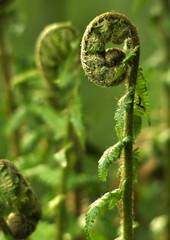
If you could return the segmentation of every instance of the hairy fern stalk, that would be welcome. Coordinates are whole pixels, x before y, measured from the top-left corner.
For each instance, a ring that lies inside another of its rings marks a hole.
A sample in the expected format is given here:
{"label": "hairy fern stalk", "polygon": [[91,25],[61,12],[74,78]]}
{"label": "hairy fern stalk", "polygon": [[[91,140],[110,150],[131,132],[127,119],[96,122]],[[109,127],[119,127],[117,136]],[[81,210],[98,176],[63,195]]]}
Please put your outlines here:
{"label": "hairy fern stalk", "polygon": [[[119,188],[105,194],[91,205],[86,216],[86,233],[88,240],[92,239],[91,231],[93,222],[101,210],[107,205],[111,208],[115,206],[119,202],[120,207],[119,209],[121,217],[121,234],[118,239],[123,240],[133,240],[133,184],[136,180],[136,176],[138,161],[138,150],[133,150],[133,145],[140,132],[141,126],[141,118],[144,114],[150,124],[149,105],[146,82],[140,69],[138,69],[139,61],[140,45],[137,31],[133,24],[124,15],[114,12],[107,12],[95,18],[87,27],[83,36],[81,47],[81,62],[86,75],[88,76],[89,80],[102,87],[111,87],[125,82],[125,93],[122,98],[118,101],[118,106],[115,115],[116,124],[115,128],[119,141],[114,145],[107,149],[102,156],[99,161],[98,169],[99,177],[102,181],[106,181],[110,165],[114,162],[118,162],[120,155],[122,159],[121,164],[121,176]],[[107,42],[111,42],[115,48],[106,48]],[[116,46],[120,44],[120,49]]]}

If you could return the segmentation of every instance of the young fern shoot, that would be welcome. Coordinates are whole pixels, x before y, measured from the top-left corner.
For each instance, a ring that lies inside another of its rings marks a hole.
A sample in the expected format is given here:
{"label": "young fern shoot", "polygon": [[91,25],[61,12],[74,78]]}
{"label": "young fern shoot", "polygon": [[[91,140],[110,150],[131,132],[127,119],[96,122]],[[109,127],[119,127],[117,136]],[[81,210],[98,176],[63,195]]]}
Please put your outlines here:
{"label": "young fern shoot", "polygon": [[36,48],[36,58],[37,66],[41,74],[46,81],[49,88],[55,90],[61,81],[64,75],[68,74],[68,72],[75,63],[73,59],[77,50],[78,45],[78,41],[77,33],[70,23],[55,23],[46,27],[41,33],[37,41]]}
{"label": "young fern shoot", "polygon": [[[140,124],[136,129],[134,126],[135,115],[140,119],[143,114],[147,112],[149,117],[148,99],[146,93],[146,84],[144,78],[140,79],[140,83],[137,82],[140,48],[139,38],[135,26],[123,15],[113,11],[102,14],[95,18],[87,27],[83,36],[81,46],[81,58],[82,66],[89,80],[102,87],[110,87],[118,85],[125,81],[125,87],[126,91],[124,96],[118,101],[118,107],[115,114],[116,126],[115,127],[119,142],[105,151],[102,157],[100,158],[98,168],[99,177],[102,181],[106,181],[108,170],[111,164],[119,159],[120,155],[122,156],[122,170],[119,188],[111,192],[107,193],[91,205],[86,216],[86,232],[88,239],[91,239],[91,227],[101,208],[108,204],[113,208],[120,199],[122,205],[121,209],[122,221],[122,234],[120,237],[121,240],[133,240],[133,169],[135,169],[133,159],[133,143],[140,130]],[[142,110],[136,100],[138,97],[142,98]],[[112,43],[114,48],[105,49],[108,42]],[[135,89],[139,89],[136,94]],[[135,88],[137,84],[139,87]],[[144,88],[139,86],[145,86]]]}
{"label": "young fern shoot", "polygon": [[0,227],[5,235],[10,236],[14,239],[21,239],[19,240],[25,239],[35,231],[37,224],[41,217],[41,207],[38,199],[35,193],[30,185],[26,179],[22,175],[16,167],[11,161],[2,159],[0,161]]}
{"label": "young fern shoot", "polygon": [[[80,63],[78,54],[79,38],[76,31],[70,23],[56,23],[48,26],[43,30],[38,39],[36,47],[36,56],[38,69],[45,80],[49,88],[53,98],[49,105],[52,110],[62,116],[64,124],[64,130],[62,135],[60,141],[56,142],[56,147],[57,151],[54,156],[62,169],[62,177],[59,191],[59,195],[64,196],[64,197],[59,206],[57,214],[57,240],[63,240],[67,228],[66,221],[68,214],[67,204],[66,199],[68,190],[67,188],[71,166],[73,166],[77,175],[83,172],[83,165],[85,145],[84,130],[84,126],[82,121],[81,108],[81,102],[78,94],[79,88],[78,76]],[[81,213],[81,200],[83,191],[80,189],[74,189],[75,201],[75,214],[77,218]],[[61,152],[64,156],[64,161],[62,162]],[[56,123],[56,132],[58,131],[58,127]]]}

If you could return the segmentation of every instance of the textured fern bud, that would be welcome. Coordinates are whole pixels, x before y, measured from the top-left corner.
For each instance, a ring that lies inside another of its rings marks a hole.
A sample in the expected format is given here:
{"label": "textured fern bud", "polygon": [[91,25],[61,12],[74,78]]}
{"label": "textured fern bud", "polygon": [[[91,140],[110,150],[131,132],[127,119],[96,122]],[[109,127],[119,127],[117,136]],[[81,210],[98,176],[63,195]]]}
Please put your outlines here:
{"label": "textured fern bud", "polygon": [[[3,217],[6,223],[9,230],[5,231],[10,233],[14,238],[19,239],[23,239],[29,236],[35,229],[38,222],[41,217],[41,207],[37,197],[35,193],[32,188],[28,182],[19,171],[13,163],[8,160],[0,159],[0,195],[3,206],[7,211],[2,211]],[[1,222],[0,225],[1,227]]]}
{"label": "textured fern bud", "polygon": [[11,233],[14,238],[19,239],[24,239],[28,237],[35,229],[36,225],[36,221],[33,220],[20,213],[10,213],[7,219],[7,224]]}
{"label": "textured fern bud", "polygon": [[36,48],[36,60],[38,68],[48,84],[50,84],[56,80],[60,74],[64,71],[64,67],[71,63],[69,63],[71,59],[74,54],[75,50],[77,47],[77,34],[74,28],[68,23],[58,23],[47,26],[44,30],[43,30],[39,37],[37,41]]}
{"label": "textured fern bud", "polygon": [[[83,68],[86,74],[91,81],[100,86],[105,87],[109,87],[120,84],[123,80],[124,81],[128,74],[129,66],[132,67],[133,62],[129,59],[125,61],[127,54],[139,45],[139,41],[136,29],[133,25],[124,15],[117,13],[113,11],[105,13],[95,18],[87,27],[83,36],[81,46],[81,60]],[[112,44],[115,48],[107,48],[108,43]],[[118,48],[114,45],[120,45],[124,48]]]}

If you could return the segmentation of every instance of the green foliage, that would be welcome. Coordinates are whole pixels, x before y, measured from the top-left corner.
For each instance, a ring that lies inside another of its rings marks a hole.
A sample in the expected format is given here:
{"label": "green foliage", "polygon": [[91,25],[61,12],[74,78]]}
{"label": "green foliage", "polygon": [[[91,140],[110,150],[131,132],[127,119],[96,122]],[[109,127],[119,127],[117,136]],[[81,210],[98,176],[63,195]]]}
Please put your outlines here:
{"label": "green foliage", "polygon": [[118,137],[121,142],[123,141],[124,129],[124,118],[125,114],[128,110],[132,101],[131,97],[130,99],[131,91],[133,91],[133,88],[131,88],[118,102],[118,106],[116,110],[115,116],[116,126],[115,125],[116,132]]}
{"label": "green foliage", "polygon": [[56,141],[57,140],[62,137],[65,136],[66,132],[67,120],[66,115],[53,109],[53,108],[49,106],[44,104],[45,105],[33,105],[27,106],[27,110],[28,110],[33,114],[36,116],[36,114],[39,118],[44,120],[44,121],[54,133],[54,137]]}
{"label": "green foliage", "polygon": [[16,177],[15,172],[13,174],[10,170],[10,168],[7,168],[4,164],[4,162],[0,161],[0,197],[1,201],[4,200],[7,205],[15,202],[17,198],[16,190],[19,179]]}
{"label": "green foliage", "polygon": [[47,81],[48,83],[51,82],[57,82],[62,78],[59,78],[60,75],[64,75],[66,77],[72,66],[74,65],[72,59],[73,61],[73,57],[75,54],[75,48],[77,52],[77,34],[75,30],[71,25],[70,23],[55,23],[57,24],[52,24],[48,26],[43,30],[38,39],[36,47],[36,55],[37,65],[41,73]]}
{"label": "green foliage", "polygon": [[98,173],[99,177],[102,181],[106,181],[106,179],[110,165],[118,160],[121,154],[121,153],[123,146],[121,142],[119,142],[114,145],[108,148],[103,154],[99,160],[98,169]]}
{"label": "green foliage", "polygon": [[134,141],[135,143],[141,131],[142,123],[142,117],[134,114],[134,127],[133,131],[134,137]]}
{"label": "green foliage", "polygon": [[139,69],[138,74],[137,83],[135,91],[136,100],[135,101],[135,115],[141,116],[145,116],[146,119],[149,125],[151,124],[150,109],[150,107],[148,93],[147,87],[146,80],[143,75],[142,70],[143,69]]}
{"label": "green foliage", "polygon": [[88,189],[94,186],[95,187],[99,184],[100,184],[99,180],[98,180],[97,176],[93,176],[88,174],[83,173],[79,174],[73,173],[75,174],[70,174],[68,183],[68,187],[67,185],[69,191],[76,189],[81,189],[79,188]]}
{"label": "green foliage", "polygon": [[[141,69],[139,69],[137,84],[135,90],[135,95],[134,114],[134,140],[135,142],[140,133],[142,124],[142,117],[143,115],[147,119],[149,126],[151,121],[150,118],[150,107],[147,89],[146,82],[146,81],[142,73]],[[129,89],[131,90],[123,96],[118,102],[118,106],[115,115],[116,125],[115,127],[117,135],[120,141],[124,140],[123,139],[124,123],[124,117],[129,108],[129,103],[130,105],[132,101],[130,97],[131,91],[133,91],[133,89]]]}
{"label": "green foliage", "polygon": [[20,84],[25,83],[27,81],[29,81],[33,79],[34,78],[36,79],[39,75],[37,70],[36,69],[33,69],[26,71],[23,73],[17,74],[16,77],[15,75],[11,81],[12,82],[11,84],[13,88]]}
{"label": "green foliage", "polygon": [[8,124],[6,125],[5,132],[8,134],[10,134],[18,128],[21,124],[25,118],[26,114],[26,109],[24,108],[20,108],[16,110],[12,117],[8,120]]}
{"label": "green foliage", "polygon": [[91,232],[93,224],[96,218],[99,214],[102,209],[108,204],[110,204],[110,206],[108,207],[112,208],[116,205],[121,198],[121,189],[117,188],[119,189],[116,189],[111,192],[109,192],[105,193],[102,197],[98,199],[90,205],[89,209],[86,215],[86,224],[85,229],[86,235],[88,240],[90,240],[92,239],[92,235]]}
{"label": "green foliage", "polygon": [[59,166],[59,167],[63,168],[67,167],[67,161],[66,150],[67,150],[65,146],[64,148],[63,148],[54,154],[54,157]]}
{"label": "green foliage", "polygon": [[[33,167],[30,166],[29,168],[25,170],[25,174],[30,178],[37,179],[41,182],[42,186],[45,185],[46,185],[51,188],[51,187],[55,187],[60,184],[61,172],[57,171],[54,167],[50,166],[50,164],[40,164],[39,162],[39,164]],[[58,179],[58,181],[54,181],[54,179]]]}
{"label": "green foliage", "polygon": [[82,120],[82,106],[80,96],[76,93],[74,97],[73,96],[73,100],[69,110],[70,116],[70,121],[74,129],[78,139],[84,149],[85,147],[85,133],[84,124]]}
{"label": "green foliage", "polygon": [[121,64],[117,69],[113,78],[111,79],[113,80],[117,79],[122,73],[123,75],[123,71],[124,72],[126,68],[126,64],[130,61],[131,61],[131,60],[135,55],[136,57],[136,52],[139,48],[139,46],[137,46],[131,50],[130,51],[126,49],[127,47],[126,48],[126,44],[125,42],[125,46],[124,46],[126,54],[126,56],[123,60]]}
{"label": "green foliage", "polygon": [[126,42],[125,40],[125,44],[124,48],[126,51],[126,56],[123,61],[123,63],[125,63],[130,60],[131,60],[132,57],[136,56],[136,53],[139,48],[139,46],[135,46],[132,50],[129,51],[128,47],[127,44],[128,46],[128,41]]}

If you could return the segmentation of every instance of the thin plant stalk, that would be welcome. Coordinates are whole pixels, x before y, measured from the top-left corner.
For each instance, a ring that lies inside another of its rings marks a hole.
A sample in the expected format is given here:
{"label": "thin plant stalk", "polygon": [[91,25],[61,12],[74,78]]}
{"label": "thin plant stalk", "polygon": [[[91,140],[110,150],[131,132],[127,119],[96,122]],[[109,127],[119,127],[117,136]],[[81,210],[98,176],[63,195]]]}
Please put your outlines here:
{"label": "thin plant stalk", "polygon": [[[0,57],[2,71],[4,82],[4,94],[5,100],[4,98],[4,103],[6,103],[5,107],[6,109],[6,115],[7,119],[11,117],[15,110],[15,108],[14,97],[11,89],[12,69],[11,63],[9,57],[9,55],[6,42],[5,31],[3,27],[1,25],[0,27],[0,47],[1,59]],[[19,132],[15,130],[10,135],[10,142],[11,156],[13,158],[19,155],[20,151],[19,142]]]}
{"label": "thin plant stalk", "polygon": [[123,239],[125,240],[129,240],[133,239],[133,186],[133,129],[134,125],[133,121],[134,111],[134,104],[135,88],[137,77],[138,72],[139,56],[139,52],[136,56],[135,61],[135,65],[131,71],[131,73],[128,80],[127,79],[126,88],[128,93],[132,87],[134,89],[131,93],[130,98],[131,98],[131,102],[129,106],[129,110],[130,111],[126,112],[125,119],[124,134],[124,138],[129,138],[129,141],[125,142],[124,145],[123,166],[124,164],[123,172],[124,170],[124,188],[122,200],[123,204],[123,217],[122,221],[123,235]]}

